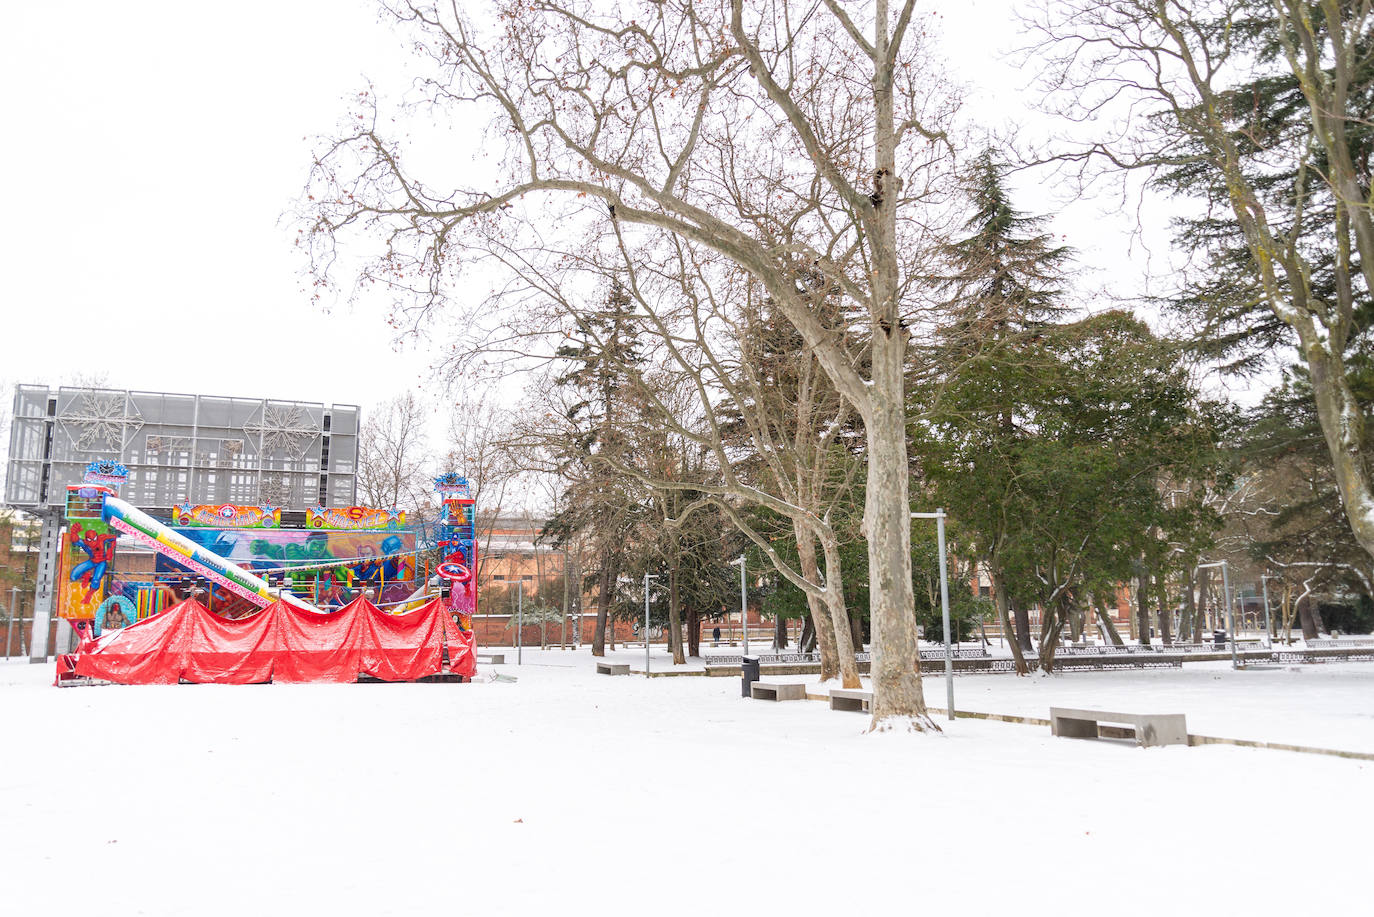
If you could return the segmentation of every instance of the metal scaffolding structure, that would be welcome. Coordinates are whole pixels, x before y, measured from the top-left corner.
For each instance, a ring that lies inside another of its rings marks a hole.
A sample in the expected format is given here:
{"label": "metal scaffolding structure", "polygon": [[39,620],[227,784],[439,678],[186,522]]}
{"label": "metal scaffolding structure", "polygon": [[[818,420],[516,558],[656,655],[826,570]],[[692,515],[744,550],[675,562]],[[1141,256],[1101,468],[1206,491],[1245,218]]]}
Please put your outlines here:
{"label": "metal scaffolding structure", "polygon": [[138,507],[169,507],[179,503],[269,504],[299,511],[318,505],[342,506],[354,503],[359,415],[358,406],[292,401],[98,389],[21,385],[16,387],[5,492],[6,505],[36,513],[63,505],[66,484],[80,483],[85,466],[93,460],[117,460],[130,470],[123,497]]}
{"label": "metal scaffolding structure", "polygon": [[[135,506],[167,510],[179,503],[257,505],[268,504],[299,513],[316,506],[348,506],[356,503],[356,470],[360,416],[358,406],[307,402],[72,387],[16,386],[4,496],[5,504],[43,519],[30,661],[46,660],[48,626],[54,611],[54,578],[68,484],[82,483],[85,468],[93,461],[117,461],[130,471],[122,496]],[[59,653],[66,634],[59,628]]]}

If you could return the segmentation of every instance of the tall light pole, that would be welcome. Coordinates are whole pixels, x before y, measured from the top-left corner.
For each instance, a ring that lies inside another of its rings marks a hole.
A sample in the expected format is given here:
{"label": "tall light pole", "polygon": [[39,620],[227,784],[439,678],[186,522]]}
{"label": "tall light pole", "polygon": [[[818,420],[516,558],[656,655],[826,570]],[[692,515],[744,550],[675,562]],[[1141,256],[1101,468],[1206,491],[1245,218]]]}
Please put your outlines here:
{"label": "tall light pole", "polygon": [[644,576],[644,612],[645,616],[644,633],[646,660],[645,674],[647,679],[650,676],[649,619],[650,606],[649,585],[649,581],[658,577],[647,573]]}
{"label": "tall light pole", "polygon": [[522,665],[523,635],[523,579],[517,579],[518,595],[517,634],[517,664]]}
{"label": "tall light pole", "polygon": [[933,513],[910,513],[912,519],[932,518],[936,520],[937,528],[937,548],[939,559],[942,611],[942,619],[946,651],[945,660],[945,668],[947,692],[947,718],[953,722],[955,715],[953,677],[953,647],[949,607],[947,576],[947,563],[944,530],[945,513],[941,507]]}
{"label": "tall light pole", "polygon": [[561,620],[560,650],[567,650],[567,630],[570,592],[569,591],[567,551],[565,544],[563,552],[563,566],[564,596]]}
{"label": "tall light pole", "polygon": [[1237,652],[1234,618],[1229,581],[1229,568],[1226,560],[1218,562],[1199,564],[1194,570],[1220,567],[1223,575],[1223,597],[1226,604],[1227,614],[1227,623],[1230,641],[1233,669],[1240,668]]}
{"label": "tall light pole", "polygon": [[16,618],[17,596],[19,589],[18,587],[12,587],[9,606],[9,614],[7,630],[6,651],[5,656],[7,660],[11,655],[12,642],[14,633],[19,624]]}
{"label": "tall light pole", "polygon": [[747,623],[747,594],[746,571],[746,556],[742,554],[737,558],[729,563],[733,565],[738,565],[741,573],[741,621],[743,633],[743,655],[749,655],[749,647]]}

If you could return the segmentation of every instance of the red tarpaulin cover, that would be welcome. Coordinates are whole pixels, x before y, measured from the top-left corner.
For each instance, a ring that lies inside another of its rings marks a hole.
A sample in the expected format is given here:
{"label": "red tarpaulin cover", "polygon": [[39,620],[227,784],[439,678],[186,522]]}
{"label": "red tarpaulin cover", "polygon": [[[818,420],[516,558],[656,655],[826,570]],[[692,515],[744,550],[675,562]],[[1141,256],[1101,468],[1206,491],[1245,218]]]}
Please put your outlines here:
{"label": "red tarpaulin cover", "polygon": [[198,602],[189,599],[160,614],[105,636],[81,652],[76,659],[76,675],[127,684],[173,684],[179,682],[241,684],[269,682],[355,682],[360,674],[388,681],[408,681],[443,672],[443,648],[447,646],[450,672],[471,678],[475,673],[474,636],[456,625],[440,598],[410,612],[394,615],[385,613],[361,597],[334,613],[312,613],[278,602],[249,617],[232,621],[213,614]]}

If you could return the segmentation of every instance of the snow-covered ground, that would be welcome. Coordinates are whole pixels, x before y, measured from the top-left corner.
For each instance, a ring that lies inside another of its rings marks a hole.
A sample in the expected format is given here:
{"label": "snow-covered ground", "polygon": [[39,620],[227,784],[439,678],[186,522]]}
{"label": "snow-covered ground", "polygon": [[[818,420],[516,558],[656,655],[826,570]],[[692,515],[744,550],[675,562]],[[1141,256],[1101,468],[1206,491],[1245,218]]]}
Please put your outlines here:
{"label": "snow-covered ground", "polygon": [[[958,914],[1201,913],[1358,913],[1367,909],[1368,839],[1374,820],[1374,762],[1228,746],[1139,749],[1120,743],[1053,739],[1045,728],[938,716],[943,736],[865,735],[866,716],[832,712],[817,702],[771,703],[741,699],[737,678],[597,677],[587,652],[524,650],[524,664],[498,667],[519,681],[455,685],[51,687],[52,667],[0,663],[4,735],[0,800],[0,913],[187,914],[845,914],[879,905]],[[1374,752],[1374,663],[1232,673],[1225,665],[1199,664],[1165,672],[961,677],[955,681],[959,708],[1045,717],[1051,703],[1186,713],[1191,732]],[[933,707],[943,704],[943,683],[930,677],[926,690]],[[640,667],[643,650],[616,653]]]}

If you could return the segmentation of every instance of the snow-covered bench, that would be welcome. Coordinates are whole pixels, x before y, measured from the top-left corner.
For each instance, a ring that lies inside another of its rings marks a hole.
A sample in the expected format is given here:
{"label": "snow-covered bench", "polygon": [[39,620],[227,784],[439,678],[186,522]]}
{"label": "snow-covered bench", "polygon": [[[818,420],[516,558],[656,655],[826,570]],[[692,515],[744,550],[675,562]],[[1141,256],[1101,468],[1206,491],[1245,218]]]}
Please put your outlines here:
{"label": "snow-covered bench", "polygon": [[630,668],[629,664],[619,664],[610,662],[598,661],[596,664],[596,670],[597,674],[615,675],[630,675]]}
{"label": "snow-covered bench", "polygon": [[476,656],[478,662],[487,664],[500,665],[504,664],[504,654],[478,653]]}
{"label": "snow-covered bench", "polygon": [[1157,746],[1178,744],[1187,745],[1188,739],[1184,714],[1137,714],[1070,708],[1051,707],[1050,712],[1052,735],[1064,737],[1096,738],[1100,736],[1099,726],[1103,723],[1119,726],[1128,726],[1133,729],[1135,742],[1141,746]]}
{"label": "snow-covered bench", "polygon": [[830,709],[835,710],[862,712],[871,712],[872,692],[867,690],[833,688],[830,692]]}
{"label": "snow-covered bench", "polygon": [[1144,655],[1071,655],[1060,657],[1057,650],[1054,668],[1061,670],[1073,669],[1099,671],[1126,669],[1181,668],[1183,660],[1179,657],[1167,657]]}
{"label": "snow-covered bench", "polygon": [[1333,638],[1306,640],[1306,647],[1315,649],[1348,648],[1367,648],[1374,647],[1374,638],[1343,638],[1339,639]]}
{"label": "snow-covered bench", "polygon": [[804,683],[771,683],[759,681],[754,681],[750,687],[752,699],[769,699],[774,701],[795,700],[804,700],[806,696],[806,687]]}

